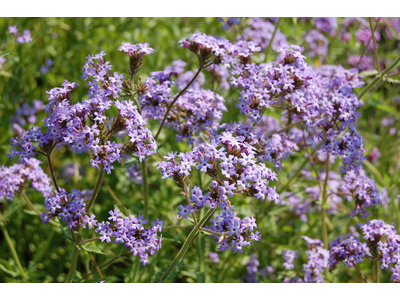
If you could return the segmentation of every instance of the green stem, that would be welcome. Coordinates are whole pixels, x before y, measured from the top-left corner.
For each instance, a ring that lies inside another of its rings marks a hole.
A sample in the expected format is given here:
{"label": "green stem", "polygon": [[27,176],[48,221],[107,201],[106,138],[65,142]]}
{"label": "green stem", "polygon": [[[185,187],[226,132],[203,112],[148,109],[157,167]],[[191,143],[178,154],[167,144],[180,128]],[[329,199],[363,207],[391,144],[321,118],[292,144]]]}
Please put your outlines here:
{"label": "green stem", "polygon": [[[368,41],[364,47],[363,51],[362,52],[358,63],[356,67],[358,69],[361,62],[372,39],[372,36],[371,36]],[[374,29],[374,32],[377,28],[379,24],[377,22]]]}
{"label": "green stem", "polygon": [[375,58],[377,66],[377,68],[379,75],[381,74],[381,70],[380,69],[378,53],[377,48],[375,36],[374,30],[372,22],[372,18],[370,16],[369,19],[370,25],[372,37],[374,46]]}
{"label": "green stem", "polygon": [[322,211],[321,215],[322,219],[322,231],[324,247],[328,250],[328,238],[326,222],[326,209],[325,207],[327,202],[328,188],[328,184],[330,168],[330,164],[329,153],[327,155],[327,162],[326,173],[325,177],[323,193],[322,204]]}
{"label": "green stem", "polygon": [[60,192],[59,187],[56,180],[53,167],[52,162],[50,156],[50,154],[49,154],[47,155],[46,155],[48,162],[52,178],[53,182],[58,193]]}
{"label": "green stem", "polygon": [[379,283],[380,283],[379,272],[379,261],[380,260],[376,259],[374,261],[374,266],[376,277],[376,282]]}
{"label": "green stem", "polygon": [[380,76],[378,76],[362,90],[358,97],[360,99],[376,84],[391,70],[395,67],[400,60],[400,55],[391,65],[382,72]]}
{"label": "green stem", "polygon": [[115,194],[111,188],[106,181],[107,180],[103,180],[104,183],[107,189],[114,199],[122,209],[123,209],[126,216],[129,216],[130,214],[128,210],[122,203]]}
{"label": "green stem", "polygon": [[11,239],[8,233],[6,226],[5,226],[3,217],[0,212],[0,225],[2,229],[3,233],[3,234],[11,252],[13,256],[20,273],[21,277],[25,277],[25,274],[22,266],[15,248]]}
{"label": "green stem", "polygon": [[[298,169],[286,183],[283,187],[281,187],[278,191],[279,194],[285,190],[290,184],[300,173],[304,168],[309,160],[309,158],[307,157],[302,164]],[[313,157],[317,150],[317,147],[311,154]]]}
{"label": "green stem", "polygon": [[99,174],[96,185],[93,191],[93,193],[90,200],[86,211],[88,212],[93,205],[95,201],[101,186],[104,175],[103,168],[102,164],[99,170]]}
{"label": "green stem", "polygon": [[80,245],[92,242],[92,241],[96,241],[100,239],[100,237],[93,237],[95,238],[91,238],[83,241],[78,244],[79,245]]}
{"label": "green stem", "polygon": [[156,141],[162,129],[167,118],[169,113],[176,102],[181,95],[186,91],[199,75],[203,68],[203,66],[200,66],[199,69],[195,75],[192,79],[183,90],[178,93],[178,94],[174,99],[169,106],[165,115],[160,126],[156,135],[156,136],[154,137]]}
{"label": "green stem", "polygon": [[[200,234],[197,238],[197,245],[198,253],[199,267],[200,283],[205,283],[206,281],[205,259],[205,246],[204,239]],[[202,173],[200,169],[198,169],[199,180],[199,184],[200,190],[202,187]],[[200,221],[203,217],[204,211],[202,208],[199,213],[199,219]],[[202,275],[204,272],[204,276]]]}
{"label": "green stem", "polygon": [[361,272],[355,263],[354,262],[352,263],[353,265],[356,269],[359,274],[365,283],[367,283],[367,281],[365,277]]}
{"label": "green stem", "polygon": [[135,262],[133,275],[132,277],[132,281],[130,282],[135,283],[137,279],[137,275],[139,270],[140,264],[139,258],[137,258]]}
{"label": "green stem", "polygon": [[[22,196],[27,204],[32,210],[36,212],[37,215],[41,216],[42,214],[33,204],[27,196],[24,190],[21,193]],[[49,223],[57,227],[60,227],[60,224],[52,220],[49,220]]]}
{"label": "green stem", "polygon": [[283,18],[284,17],[280,17],[277,22],[272,36],[270,41],[268,45],[268,47],[265,53],[265,61],[267,61],[268,55],[272,47],[273,41],[278,30],[282,22]]}
{"label": "green stem", "polygon": [[142,161],[142,170],[143,184],[144,202],[144,219],[147,219],[148,217],[149,203],[149,199],[148,180],[148,174],[146,160]]}
{"label": "green stem", "polygon": [[[131,251],[128,251],[120,255],[115,257],[106,263],[99,267],[99,269],[102,269],[107,266],[111,264],[115,261],[122,257],[132,253]],[[78,283],[82,281],[91,275],[97,272],[98,271],[92,271],[81,278],[78,282]]]}
{"label": "green stem", "polygon": [[[295,126],[306,122],[305,120],[301,120],[301,121],[296,122],[288,125],[282,129],[269,135],[268,137],[271,138],[273,134],[278,134],[282,132],[286,131],[292,127],[294,127]],[[323,117],[324,115],[323,113],[322,115],[312,118],[312,120],[315,120]]]}
{"label": "green stem", "polygon": [[159,282],[161,283],[166,281],[173,270],[183,257],[192,243],[196,236],[199,234],[200,230],[199,228],[204,226],[209,219],[210,219],[217,208],[213,208],[215,209],[210,209],[200,221],[197,227],[196,225],[190,233],[181,249],[176,256],[169,266],[166,271],[162,276]]}
{"label": "green stem", "polygon": [[[67,277],[65,282],[68,283],[72,283],[73,278],[76,270],[77,261],[79,252],[79,248],[75,243],[72,256],[71,264],[68,276]],[[77,238],[77,242],[79,243],[79,238]]]}

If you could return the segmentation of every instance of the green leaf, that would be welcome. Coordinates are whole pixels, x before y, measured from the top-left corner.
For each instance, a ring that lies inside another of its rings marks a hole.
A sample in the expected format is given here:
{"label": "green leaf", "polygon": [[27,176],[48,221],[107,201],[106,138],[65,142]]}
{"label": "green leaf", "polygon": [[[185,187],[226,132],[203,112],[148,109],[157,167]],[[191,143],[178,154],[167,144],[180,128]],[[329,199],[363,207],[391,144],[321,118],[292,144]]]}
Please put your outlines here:
{"label": "green leaf", "polygon": [[386,106],[381,104],[376,104],[375,107],[383,111],[385,111],[391,114],[397,118],[399,118],[399,115],[397,111],[394,107],[390,106]]}
{"label": "green leaf", "polygon": [[276,206],[272,208],[272,209],[267,212],[267,214],[271,216],[280,214],[280,213],[285,211],[289,209],[289,207],[285,205],[286,206]]}
{"label": "green leaf", "polygon": [[369,71],[364,71],[359,73],[359,76],[372,76],[378,74],[378,71],[376,70],[367,70]]}
{"label": "green leaf", "polygon": [[31,210],[28,210],[24,209],[23,211],[28,214],[31,215],[37,216],[38,215],[35,211]]}
{"label": "green leaf", "polygon": [[102,255],[106,254],[100,249],[97,246],[87,243],[85,244],[80,245],[81,248],[86,251],[91,252],[97,253],[100,254],[104,254]]}
{"label": "green leaf", "polygon": [[385,187],[388,191],[390,189],[388,185],[382,175],[375,166],[370,163],[369,161],[365,160],[364,163],[369,170],[377,177],[376,179],[380,185]]}
{"label": "green leaf", "polygon": [[[183,257],[182,259],[176,266],[170,274],[167,280],[171,282],[174,282],[174,280],[176,277],[181,271],[183,267]],[[155,275],[156,277],[156,279],[152,282],[154,283],[158,283],[161,279],[162,275],[167,271],[168,267],[167,266],[164,270]]]}
{"label": "green leaf", "polygon": [[132,165],[139,164],[140,162],[138,158],[133,158],[124,163],[123,169],[124,168],[128,168],[132,166]]}
{"label": "green leaf", "polygon": [[72,244],[74,243],[73,239],[70,232],[67,232],[66,229],[68,227],[65,227],[62,225],[60,220],[58,219],[59,221],[61,230],[65,238]]}
{"label": "green leaf", "polygon": [[2,259],[0,261],[0,269],[6,273],[12,276],[13,277],[17,277],[21,274],[20,273],[9,269],[12,269],[12,266],[6,260]]}
{"label": "green leaf", "polygon": [[8,50],[4,51],[0,53],[0,57],[1,57],[5,56],[11,52],[11,50]]}
{"label": "green leaf", "polygon": [[20,201],[14,201],[5,211],[3,215],[3,221],[7,221],[15,211],[20,210],[21,207],[23,206],[24,202]]}
{"label": "green leaf", "polygon": [[398,79],[396,79],[388,77],[384,77],[384,81],[391,83],[400,84],[400,80]]}

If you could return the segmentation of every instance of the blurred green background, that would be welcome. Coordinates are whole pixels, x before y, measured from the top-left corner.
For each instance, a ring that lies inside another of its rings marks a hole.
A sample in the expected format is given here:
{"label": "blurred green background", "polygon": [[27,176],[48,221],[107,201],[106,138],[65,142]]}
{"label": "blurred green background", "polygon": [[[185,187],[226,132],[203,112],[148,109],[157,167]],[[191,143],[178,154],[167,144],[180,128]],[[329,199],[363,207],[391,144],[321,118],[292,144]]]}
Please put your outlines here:
{"label": "blurred green background", "polygon": [[[72,96],[75,102],[85,100],[88,90],[86,84],[80,77],[86,56],[104,50],[107,54],[104,59],[113,65],[113,71],[121,73],[127,78],[128,58],[124,53],[117,51],[122,42],[139,43],[148,42],[155,51],[152,55],[146,56],[140,74],[145,80],[150,72],[162,70],[174,60],[181,59],[188,63],[185,70],[196,70],[198,58],[185,48],[179,48],[178,41],[197,31],[234,40],[236,36],[246,25],[246,18],[234,30],[224,31],[217,18],[0,18],[0,52],[10,50],[0,72],[0,164],[8,166],[14,163],[6,156],[10,149],[9,141],[14,135],[11,125],[11,118],[23,102],[31,103],[35,98],[47,104],[46,92],[67,80],[79,83]],[[268,204],[253,199],[234,196],[235,206],[240,217],[257,215],[257,225],[263,239],[245,248],[242,255],[229,252],[220,253],[220,262],[215,264],[209,262],[208,251],[216,252],[216,244],[204,234],[195,242],[170,278],[169,282],[240,282],[247,273],[246,264],[254,253],[258,259],[262,269],[270,265],[276,269],[275,274],[265,277],[259,276],[260,282],[281,282],[287,274],[283,271],[281,254],[284,249],[294,249],[300,253],[296,268],[301,271],[301,264],[306,261],[306,243],[299,237],[306,235],[312,238],[321,238],[319,213],[309,214],[306,224],[289,212],[287,206]],[[70,266],[72,247],[58,227],[43,224],[38,216],[26,206],[19,194],[12,202],[0,202],[0,209],[8,232],[15,245],[20,260],[28,275],[22,279],[4,236],[0,232],[0,282],[64,282]],[[399,174],[400,116],[399,85],[384,83],[367,94],[364,98],[358,129],[363,137],[367,155],[376,146],[383,155],[374,163],[367,163],[365,167],[367,174],[377,182],[378,189],[386,188],[390,199],[388,206],[369,210],[372,214],[368,219],[381,218],[387,223],[400,227],[398,204],[395,200],[399,193],[400,179]],[[173,228],[163,231],[163,247],[150,259],[150,265],[140,267],[135,277],[136,258],[131,255],[123,256],[102,270],[107,282],[153,282],[176,256],[191,228]],[[185,201],[171,180],[162,180],[156,166],[158,158],[149,159],[150,211],[149,222],[158,218],[164,221],[165,226],[175,225],[190,226],[190,222],[176,219],[177,206]],[[52,157],[60,185],[68,190],[75,189],[93,189],[98,171],[91,169],[87,155],[74,154],[63,146]],[[125,168],[117,166],[105,180],[125,206],[136,215],[143,213],[142,187],[131,183],[127,178]],[[347,58],[353,54],[361,54],[364,47],[353,38],[347,43],[328,36],[330,44],[327,64],[340,64],[349,69]],[[348,233],[348,228],[363,220],[347,217],[353,203],[344,202],[346,206],[336,215],[330,215],[329,240]],[[304,35],[312,26],[295,18],[285,18],[280,28],[290,43],[305,46]],[[228,109],[223,118],[224,122],[245,120],[235,107],[238,96],[238,90],[225,91],[217,86],[216,92],[225,97]],[[106,220],[109,210],[114,208],[115,202],[104,184],[93,209],[99,220]],[[102,253],[92,252],[100,266],[128,250],[123,245],[96,243]],[[290,177],[291,172],[303,162],[303,153],[297,153],[290,157],[281,171],[277,171],[279,180],[277,187],[284,185]],[[388,64],[399,55],[397,41],[383,38],[380,43],[379,54],[383,63]],[[168,143],[159,151],[164,155],[171,151],[183,151],[188,149],[187,144],[174,142],[174,133],[167,129],[161,135],[160,144]],[[335,282],[352,282],[360,280],[354,270],[340,266],[333,271],[331,280]],[[95,269],[87,252],[80,251],[75,281]],[[8,25],[17,25],[20,31],[28,28],[34,41],[19,45],[8,31]],[[35,191],[27,191],[27,195],[39,210],[43,211],[43,197]],[[67,166],[72,163],[83,168],[71,178],[64,178],[62,174]],[[206,272],[199,272],[198,247],[205,248]],[[367,278],[372,277],[372,264],[365,262],[362,270]],[[48,58],[54,62],[47,74],[42,74],[40,70]],[[100,282],[100,277],[95,273],[84,280],[87,282]],[[309,183],[301,180],[289,186],[295,190]],[[393,119],[392,126],[384,127],[380,124],[384,118]],[[322,65],[318,59],[306,59],[312,65]],[[157,122],[151,122],[149,126],[154,134],[157,129]],[[390,273],[385,271],[381,281],[389,281]],[[38,116],[38,125],[45,115],[42,111]],[[271,115],[279,116],[279,112],[271,109]],[[48,172],[47,162],[41,166]],[[205,72],[206,80],[212,76]],[[333,168],[338,172],[338,162]]]}

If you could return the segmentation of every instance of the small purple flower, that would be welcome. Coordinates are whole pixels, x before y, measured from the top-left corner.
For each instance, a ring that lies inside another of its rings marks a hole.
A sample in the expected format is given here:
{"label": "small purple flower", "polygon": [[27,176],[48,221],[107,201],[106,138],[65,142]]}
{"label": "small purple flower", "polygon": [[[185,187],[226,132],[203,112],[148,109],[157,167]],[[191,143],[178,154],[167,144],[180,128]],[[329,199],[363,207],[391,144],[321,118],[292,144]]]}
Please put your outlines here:
{"label": "small purple flower", "polygon": [[188,214],[193,212],[193,211],[190,204],[189,204],[185,206],[181,205],[180,205],[177,207],[181,210],[177,212],[177,213],[180,219],[183,215],[184,219],[188,219]]}

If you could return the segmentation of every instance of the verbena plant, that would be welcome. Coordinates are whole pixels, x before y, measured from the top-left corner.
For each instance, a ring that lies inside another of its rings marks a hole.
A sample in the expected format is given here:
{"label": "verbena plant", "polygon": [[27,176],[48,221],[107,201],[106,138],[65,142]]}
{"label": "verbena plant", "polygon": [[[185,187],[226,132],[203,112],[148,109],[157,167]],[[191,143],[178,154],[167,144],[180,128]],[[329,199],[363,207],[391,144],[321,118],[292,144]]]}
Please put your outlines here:
{"label": "verbena plant", "polygon": [[[65,282],[84,281],[96,271],[101,281],[107,278],[102,269],[129,254],[136,258],[131,262],[130,280],[137,281],[140,261],[145,273],[152,256],[164,254],[161,245],[171,240],[180,246],[167,250],[173,257],[148,278],[156,282],[165,282],[178,269],[184,271],[182,262],[189,249],[196,247],[198,264],[196,281],[206,282],[210,275],[217,283],[226,271],[222,268],[215,274],[206,269],[206,254],[210,263],[218,263],[220,257],[214,252],[205,253],[207,240],[212,240],[217,251],[239,255],[249,248],[260,249],[265,235],[277,231],[277,221],[286,218],[284,232],[296,231],[295,237],[302,236],[308,248],[302,268],[298,267],[299,252],[289,248],[280,249],[281,258],[259,270],[261,250],[247,260],[247,274],[243,282],[258,282],[262,276],[270,281],[299,282],[336,282],[335,275],[340,263],[356,272],[363,281],[368,281],[358,266],[368,259],[374,266],[374,280],[380,282],[380,269],[390,270],[385,277],[400,282],[400,238],[390,220],[370,219],[370,213],[389,203],[398,209],[393,194],[398,190],[388,186],[373,164],[381,153],[375,148],[366,155],[364,141],[358,130],[363,99],[383,82],[398,83],[396,70],[400,57],[383,62],[379,57],[378,42],[384,33],[387,39],[395,39],[394,32],[400,28],[399,19],[368,18],[345,18],[339,31],[336,18],[301,18],[295,21],[308,24],[309,30],[304,34],[305,48],[290,43],[280,29],[286,20],[253,18],[248,20],[223,19],[223,28],[233,33],[234,38],[230,40],[196,32],[177,42],[197,60],[196,68],[185,72],[186,61],[176,60],[162,70],[143,74],[142,67],[156,52],[148,43],[133,44],[125,42],[118,48],[126,65],[121,74],[114,70],[105,52],[86,56],[80,84],[67,81],[47,92],[48,100],[45,105],[39,101],[21,107],[13,118],[14,137],[8,155],[17,164],[0,167],[0,201],[12,201],[18,193],[34,214],[39,215],[44,224],[57,227],[73,248]],[[349,58],[348,63],[355,68],[347,69],[340,65],[322,65],[328,58],[328,38],[345,42],[354,39],[364,45],[361,55]],[[128,192],[142,197],[143,207],[133,209],[117,197],[118,192],[107,181],[122,169],[131,181],[142,186],[142,195],[133,187]],[[2,271],[29,281],[30,270],[23,267],[5,223],[9,209],[5,209],[0,223],[15,266],[3,264]],[[167,197],[156,197],[152,189],[162,189],[171,181],[180,195],[171,207],[175,215],[163,221],[160,201],[168,201]],[[118,244],[126,250],[102,264],[96,262],[95,254],[105,254],[101,242]],[[89,168],[96,169],[97,178],[93,186],[78,189],[80,173],[94,173]],[[95,270],[84,275],[77,268],[80,253],[87,253]],[[69,171],[55,168],[52,160],[60,154],[74,158]],[[33,41],[28,30],[20,34],[16,26],[9,26],[8,30],[20,45]],[[26,192],[32,188],[43,195],[44,204],[39,211]],[[104,185],[115,202],[115,207],[109,210],[98,194]],[[190,229],[181,241],[164,232],[175,229]],[[381,191],[364,170],[364,164],[381,182]],[[266,237],[270,253],[280,241]],[[46,74],[54,63],[48,59],[39,72]],[[82,98],[77,91],[87,81],[88,95]],[[80,170],[76,155],[82,155],[81,163],[89,170]],[[319,61],[312,67],[306,60],[307,55]],[[156,174],[163,179],[155,185],[151,181]],[[43,110],[45,115],[41,123],[35,116]],[[150,218],[150,201],[154,202],[152,215],[160,217]],[[338,214],[344,226],[333,223]],[[362,236],[351,226],[352,222],[362,231]],[[230,89],[229,99],[221,94]],[[390,105],[382,109],[391,112]],[[73,176],[74,184],[67,182]],[[34,125],[23,129],[27,123]],[[273,51],[276,57],[270,61]]]}

